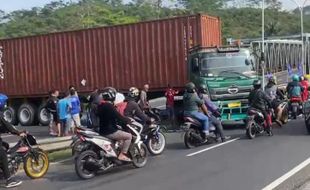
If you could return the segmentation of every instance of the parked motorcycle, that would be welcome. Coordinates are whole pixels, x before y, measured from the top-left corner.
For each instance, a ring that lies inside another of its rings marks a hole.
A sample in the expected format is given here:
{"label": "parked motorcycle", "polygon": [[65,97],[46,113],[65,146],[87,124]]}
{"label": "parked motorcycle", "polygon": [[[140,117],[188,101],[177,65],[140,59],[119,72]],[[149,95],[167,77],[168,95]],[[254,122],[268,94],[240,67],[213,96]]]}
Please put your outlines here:
{"label": "parked motorcycle", "polygon": [[192,148],[206,144],[213,143],[217,141],[217,134],[216,129],[214,126],[210,126],[209,133],[210,131],[210,136],[206,136],[203,130],[201,122],[191,117],[184,117],[184,123],[181,128],[182,128],[185,130],[184,141],[186,147],[190,149]]}
{"label": "parked motorcycle", "polygon": [[[121,146],[119,142],[111,140],[102,136],[95,132],[88,130],[77,130],[77,132],[81,141],[76,148],[79,152],[75,152],[76,157],[75,160],[75,170],[78,176],[82,179],[88,179],[92,178],[100,171],[106,171],[111,168],[121,165],[128,164],[117,159],[118,156],[121,150]],[[140,128],[138,123],[133,122],[132,124],[127,126],[133,137],[128,153],[128,156],[132,159],[132,163],[135,167],[140,168],[145,166],[147,162],[147,147],[143,143],[139,132],[143,130]]]}
{"label": "parked motorcycle", "polygon": [[[266,131],[267,125],[266,121],[267,122],[271,122],[271,112],[269,109],[269,113],[268,118],[265,119],[263,114],[258,110],[253,108],[249,108],[248,111],[248,116],[246,122],[246,134],[249,139],[254,139],[258,134],[262,134]],[[272,128],[270,128],[269,135],[271,136],[273,135]]]}
{"label": "parked motorcycle", "polygon": [[290,109],[291,115],[293,119],[297,119],[297,116],[301,114],[302,114],[302,101],[301,97],[291,97],[290,100]]}
{"label": "parked motorcycle", "polygon": [[[24,137],[22,137],[14,147],[10,148],[8,144],[3,142],[2,145],[7,152],[8,162],[9,169],[11,176],[16,174],[21,164],[23,164],[23,168],[27,176],[33,179],[36,179],[41,178],[45,175],[48,170],[49,166],[49,162],[48,155],[42,150],[43,149],[32,147],[37,145],[36,139],[32,136],[32,135],[28,134]],[[0,179],[4,179],[3,173],[0,168]]]}

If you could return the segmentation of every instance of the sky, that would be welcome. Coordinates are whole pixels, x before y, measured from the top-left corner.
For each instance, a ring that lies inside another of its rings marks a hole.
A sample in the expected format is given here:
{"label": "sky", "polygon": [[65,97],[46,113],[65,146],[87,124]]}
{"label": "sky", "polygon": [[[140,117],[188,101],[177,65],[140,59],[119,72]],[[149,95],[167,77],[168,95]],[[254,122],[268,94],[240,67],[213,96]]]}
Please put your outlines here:
{"label": "sky", "polygon": [[[0,0],[0,10],[3,10],[8,13],[9,12],[16,10],[23,9],[29,9],[36,6],[41,7],[48,3],[52,1],[53,0]],[[296,4],[293,2],[294,0],[281,0],[281,1],[283,4],[284,9],[291,10],[295,8],[296,8]],[[301,4],[305,1],[303,0],[295,0]],[[310,0],[305,0],[308,2],[305,4],[310,5]],[[64,0],[67,1],[77,1],[75,0]],[[128,1],[130,0],[126,0],[124,1]]]}

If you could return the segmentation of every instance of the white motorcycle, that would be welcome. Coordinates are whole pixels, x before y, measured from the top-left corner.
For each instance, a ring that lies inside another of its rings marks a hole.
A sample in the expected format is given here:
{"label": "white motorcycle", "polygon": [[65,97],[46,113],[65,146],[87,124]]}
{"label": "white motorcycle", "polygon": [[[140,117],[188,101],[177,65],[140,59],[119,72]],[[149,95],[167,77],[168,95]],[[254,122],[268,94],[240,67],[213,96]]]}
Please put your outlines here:
{"label": "white motorcycle", "polygon": [[132,162],[123,162],[117,159],[121,149],[120,143],[99,135],[99,134],[91,130],[84,129],[78,128],[76,132],[77,132],[77,136],[80,140],[80,142],[75,148],[76,153],[75,164],[75,169],[78,176],[83,179],[89,179],[94,177],[97,173],[101,171],[105,171],[112,168],[116,166],[132,163],[136,168],[140,168],[145,166],[147,162],[147,148],[141,139],[140,135],[143,129],[142,125],[134,121],[133,121],[131,125],[127,125],[128,128],[133,137],[128,153],[128,155],[132,160]]}

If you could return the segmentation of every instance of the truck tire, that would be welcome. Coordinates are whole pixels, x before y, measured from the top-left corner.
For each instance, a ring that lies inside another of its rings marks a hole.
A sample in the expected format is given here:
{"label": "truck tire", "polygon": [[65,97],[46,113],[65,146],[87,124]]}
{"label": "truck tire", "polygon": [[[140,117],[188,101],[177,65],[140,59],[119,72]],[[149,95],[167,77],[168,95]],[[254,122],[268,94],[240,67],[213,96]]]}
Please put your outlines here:
{"label": "truck tire", "polygon": [[27,103],[23,103],[25,104],[22,104],[18,110],[18,118],[21,125],[25,126],[29,126],[33,124],[35,119],[35,107],[31,104]]}
{"label": "truck tire", "polygon": [[45,104],[43,104],[38,108],[37,117],[37,118],[39,122],[42,126],[48,126],[50,122],[49,114],[46,108],[45,109]]}
{"label": "truck tire", "polygon": [[9,106],[7,107],[6,107],[3,113],[4,113],[4,117],[10,124],[15,125],[17,124],[17,120],[16,111],[13,107]]}

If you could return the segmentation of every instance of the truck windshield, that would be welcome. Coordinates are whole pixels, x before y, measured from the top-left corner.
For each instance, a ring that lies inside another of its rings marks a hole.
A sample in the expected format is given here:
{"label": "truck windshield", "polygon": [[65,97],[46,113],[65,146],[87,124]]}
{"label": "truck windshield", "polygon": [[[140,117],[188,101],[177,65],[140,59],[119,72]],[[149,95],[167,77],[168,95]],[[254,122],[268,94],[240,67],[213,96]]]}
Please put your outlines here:
{"label": "truck windshield", "polygon": [[227,77],[232,75],[234,76],[239,74],[240,77],[240,75],[245,76],[244,74],[248,72],[251,72],[252,68],[252,66],[246,64],[246,60],[248,56],[246,54],[234,53],[207,53],[209,54],[205,54],[204,58],[202,60],[201,70],[204,75],[212,77],[215,76],[220,76]]}

